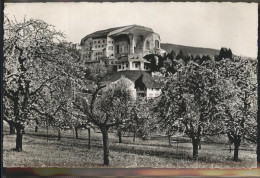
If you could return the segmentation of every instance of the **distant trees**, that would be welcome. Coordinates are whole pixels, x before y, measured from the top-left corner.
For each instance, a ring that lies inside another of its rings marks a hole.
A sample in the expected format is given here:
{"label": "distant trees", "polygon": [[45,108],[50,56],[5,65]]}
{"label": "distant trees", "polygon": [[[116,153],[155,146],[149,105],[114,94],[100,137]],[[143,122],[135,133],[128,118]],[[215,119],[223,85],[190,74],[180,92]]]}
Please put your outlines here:
{"label": "distant trees", "polygon": [[214,60],[220,61],[220,60],[228,58],[228,59],[232,59],[233,57],[232,51],[229,47],[229,49],[222,47],[220,50],[219,55],[215,57],[217,58]]}

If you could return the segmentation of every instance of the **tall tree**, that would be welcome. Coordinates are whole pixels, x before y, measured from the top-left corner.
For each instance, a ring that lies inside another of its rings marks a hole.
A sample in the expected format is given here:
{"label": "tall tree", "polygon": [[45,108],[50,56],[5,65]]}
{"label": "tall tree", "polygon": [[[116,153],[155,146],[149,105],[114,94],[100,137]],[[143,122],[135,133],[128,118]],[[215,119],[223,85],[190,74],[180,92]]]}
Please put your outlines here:
{"label": "tall tree", "polygon": [[182,67],[174,74],[166,78],[165,83],[162,89],[162,94],[159,102],[157,108],[160,114],[161,120],[163,122],[162,126],[176,128],[171,130],[172,133],[179,129],[187,134],[191,138],[193,147],[193,157],[198,158],[198,148],[202,137],[208,135],[223,133],[224,125],[218,120],[214,120],[212,116],[216,111],[216,104],[221,101],[218,96],[224,88],[221,84],[226,81],[222,79],[218,78],[214,62],[210,61],[201,66],[191,61],[187,65]]}
{"label": "tall tree", "polygon": [[225,130],[230,140],[234,145],[234,161],[238,161],[238,154],[240,145],[243,138],[251,142],[256,143],[257,137],[257,123],[256,119],[257,111],[257,88],[256,65],[249,61],[251,60],[238,58],[235,61],[228,59],[219,63],[219,75],[226,78],[230,78],[230,83],[233,83],[233,89],[229,92],[231,97],[225,98],[225,102],[219,106],[219,110],[222,115],[224,119],[225,126]]}
{"label": "tall tree", "polygon": [[126,118],[128,118],[129,110],[132,101],[136,99],[134,85],[128,78],[122,77],[120,79],[114,82],[110,83],[107,87],[100,82],[100,80],[97,80],[97,87],[91,96],[80,101],[83,103],[75,102],[74,104],[79,110],[86,114],[89,121],[99,128],[102,134],[103,141],[104,159],[104,165],[109,165],[109,140],[108,135],[109,129],[113,127],[117,127],[124,123]]}
{"label": "tall tree", "polygon": [[3,99],[5,104],[5,109],[11,111],[13,117],[4,117],[5,120],[13,120],[17,135],[16,142],[16,151],[22,151],[22,140],[25,124],[28,120],[33,119],[31,107],[39,101],[40,96],[46,93],[45,89],[57,78],[57,72],[62,72],[62,68],[58,67],[65,61],[70,59],[70,55],[62,48],[57,45],[59,41],[57,41],[65,36],[56,30],[50,25],[40,20],[31,19],[27,21],[21,22],[13,21],[5,17],[4,24],[4,29],[5,33],[4,38],[4,65]]}

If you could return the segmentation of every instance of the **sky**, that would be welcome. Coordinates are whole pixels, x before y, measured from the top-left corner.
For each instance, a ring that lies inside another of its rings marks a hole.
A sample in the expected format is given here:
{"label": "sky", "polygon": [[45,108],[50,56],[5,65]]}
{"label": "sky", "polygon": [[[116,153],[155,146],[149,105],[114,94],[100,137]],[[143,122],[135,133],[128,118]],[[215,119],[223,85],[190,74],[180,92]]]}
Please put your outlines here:
{"label": "sky", "polygon": [[88,34],[96,31],[114,27],[129,25],[135,24],[152,28],[157,33],[160,35],[162,43],[170,43],[182,45],[200,47],[220,49],[222,47],[232,48],[233,54],[251,57],[257,57],[257,30],[258,26],[257,7],[257,3],[224,3],[182,2],[139,2],[131,3],[127,2],[115,3],[92,3],[83,2],[79,3],[5,3],[4,13],[10,18],[16,17],[17,21],[22,21],[25,16],[28,20],[31,18],[40,19],[55,26],[56,30],[64,32],[67,36],[66,40],[75,43],[79,43],[82,38]]}

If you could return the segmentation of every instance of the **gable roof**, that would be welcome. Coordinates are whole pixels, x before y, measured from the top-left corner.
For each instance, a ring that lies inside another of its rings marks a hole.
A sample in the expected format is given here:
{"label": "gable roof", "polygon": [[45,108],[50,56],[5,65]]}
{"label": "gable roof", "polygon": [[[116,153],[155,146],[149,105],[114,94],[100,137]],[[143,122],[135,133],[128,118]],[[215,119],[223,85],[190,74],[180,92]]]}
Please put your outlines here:
{"label": "gable roof", "polygon": [[144,83],[147,88],[160,88],[160,86],[155,80],[152,76],[152,75],[145,71],[122,71],[118,72],[115,72],[106,76],[102,79],[102,83],[106,85],[107,84],[111,82],[113,82],[121,78],[122,75],[129,79],[133,82],[135,83],[136,80],[140,80]]}
{"label": "gable roof", "polygon": [[135,81],[139,81],[139,82],[141,81],[146,87],[147,88],[160,88],[160,87],[159,83],[156,82],[154,78],[150,75],[144,74],[143,74]]}

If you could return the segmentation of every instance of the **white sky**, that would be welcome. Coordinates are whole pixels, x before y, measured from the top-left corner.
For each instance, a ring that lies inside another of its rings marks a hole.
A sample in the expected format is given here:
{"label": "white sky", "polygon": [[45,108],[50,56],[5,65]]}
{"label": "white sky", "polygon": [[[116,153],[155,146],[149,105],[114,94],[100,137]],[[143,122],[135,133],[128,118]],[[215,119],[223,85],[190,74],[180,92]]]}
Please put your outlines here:
{"label": "white sky", "polygon": [[79,3],[5,3],[5,8],[4,12],[10,17],[15,16],[18,21],[22,20],[26,14],[26,19],[32,18],[44,20],[46,22],[55,26],[57,30],[63,31],[67,36],[67,40],[77,44],[84,36],[95,31],[113,27],[135,24],[149,27],[153,29],[156,33],[160,34],[162,43],[170,43],[182,45],[220,49],[222,47],[227,47],[232,49],[234,54],[252,57],[257,57],[257,29],[258,25],[257,8],[257,3],[202,3],[198,2],[194,3],[182,2],[177,3],[173,2],[159,2],[143,3],[145,2],[131,3],[126,2],[118,3],[90,3],[83,2]]}

